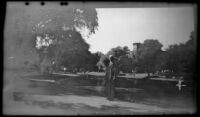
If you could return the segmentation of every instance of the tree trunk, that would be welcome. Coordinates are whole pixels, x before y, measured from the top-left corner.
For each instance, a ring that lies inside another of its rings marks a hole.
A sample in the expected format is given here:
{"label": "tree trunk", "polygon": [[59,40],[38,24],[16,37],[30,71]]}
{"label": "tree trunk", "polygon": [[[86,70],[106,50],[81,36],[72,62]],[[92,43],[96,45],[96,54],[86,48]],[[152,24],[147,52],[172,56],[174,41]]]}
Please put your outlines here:
{"label": "tree trunk", "polygon": [[59,71],[58,70],[58,60],[56,58],[55,65],[55,72]]}
{"label": "tree trunk", "polygon": [[59,51],[57,51],[55,57],[55,71],[57,72],[59,69],[59,64],[58,66],[59,62]]}
{"label": "tree trunk", "polygon": [[148,72],[147,71],[148,77],[147,75],[148,79],[150,77],[150,73]]}

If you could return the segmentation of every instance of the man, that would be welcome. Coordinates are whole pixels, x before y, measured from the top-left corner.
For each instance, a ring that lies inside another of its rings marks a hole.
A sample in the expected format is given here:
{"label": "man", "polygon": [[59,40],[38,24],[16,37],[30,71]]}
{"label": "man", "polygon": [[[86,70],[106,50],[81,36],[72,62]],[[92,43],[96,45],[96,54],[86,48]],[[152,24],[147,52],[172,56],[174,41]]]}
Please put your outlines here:
{"label": "man", "polygon": [[133,77],[134,79],[136,75],[136,67],[133,71],[132,69]]}
{"label": "man", "polygon": [[108,99],[109,100],[113,100],[114,98],[114,91],[115,93],[114,88],[114,81],[116,77],[117,73],[117,63],[116,65],[117,60],[111,55],[109,56],[109,60],[105,60],[104,63],[106,67],[105,83],[105,92]]}

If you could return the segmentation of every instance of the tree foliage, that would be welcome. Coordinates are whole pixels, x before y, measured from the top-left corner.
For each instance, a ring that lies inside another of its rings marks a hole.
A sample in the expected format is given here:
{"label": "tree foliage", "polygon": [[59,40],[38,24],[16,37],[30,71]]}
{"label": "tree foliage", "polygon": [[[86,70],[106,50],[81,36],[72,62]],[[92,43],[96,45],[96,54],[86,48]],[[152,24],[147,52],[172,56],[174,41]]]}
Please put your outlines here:
{"label": "tree foliage", "polygon": [[130,56],[130,51],[128,47],[126,46],[122,47],[118,46],[114,48],[113,48],[109,51],[108,51],[106,55],[105,55],[101,53],[100,54],[101,57],[100,58],[98,62],[97,61],[97,65],[99,69],[99,70],[104,69],[105,69],[106,65],[105,64],[109,63],[109,56],[111,55],[118,59],[118,62],[117,62],[119,69],[120,70],[124,72],[131,72],[132,70],[133,65],[132,62],[132,58]]}
{"label": "tree foliage", "polygon": [[148,39],[144,41],[138,50],[138,51],[137,55],[138,53],[139,66],[143,68],[148,74],[149,76],[149,73],[154,72],[155,72],[155,68],[157,63],[157,59],[159,54],[161,51],[162,44],[157,40],[152,39]]}
{"label": "tree foliage", "polygon": [[112,55],[115,57],[119,58],[119,57],[127,55],[129,52],[130,51],[127,46],[123,47],[118,46],[115,48],[113,48],[106,54],[107,56]]}
{"label": "tree foliage", "polygon": [[98,71],[106,70],[104,69],[106,68],[105,61],[109,61],[108,58],[109,57],[100,52],[99,54],[98,52],[99,59],[97,63],[96,64],[97,68],[98,66]]}
{"label": "tree foliage", "polygon": [[[30,63],[40,66],[45,63],[50,63],[55,60],[56,66],[60,65],[64,63],[68,63],[68,61],[72,61],[74,63],[73,61],[78,61],[78,57],[83,58],[79,61],[91,61],[87,59],[87,54],[92,55],[88,50],[90,46],[83,39],[95,32],[98,26],[98,20],[97,13],[95,8],[85,6],[81,7],[53,7],[48,5],[46,6],[35,5],[27,7],[21,7],[17,5],[9,5],[8,11],[10,15],[7,17],[7,21],[6,36],[6,45],[11,44],[13,46],[7,46],[9,51],[7,51],[8,55],[5,56],[14,56],[18,67],[25,62],[29,67]],[[72,55],[71,58],[66,58],[67,54]],[[45,45],[44,43],[50,43]],[[67,60],[71,59],[73,60]]]}
{"label": "tree foliage", "polygon": [[189,40],[185,43],[171,45],[167,48],[166,53],[167,53],[166,58],[165,60],[164,58],[165,64],[165,68],[170,70],[174,72],[174,73],[183,72],[194,72],[195,70],[196,54],[196,48],[194,36],[194,32],[192,32]]}
{"label": "tree foliage", "polygon": [[[49,37],[47,41],[51,40],[52,43],[51,43],[46,46],[44,44],[43,48],[39,48],[38,51],[39,54],[44,54],[43,50],[44,48],[47,52],[48,50],[47,55],[50,59],[49,60],[53,59],[54,60],[56,65],[55,66],[55,67],[57,71],[59,66],[63,65],[67,67],[72,68],[84,66],[83,64],[89,63],[86,61],[90,61],[88,57],[92,56],[90,52],[88,51],[89,49],[89,45],[85,42],[84,37],[84,33],[81,32],[87,30],[88,32],[87,36],[93,34],[91,33],[95,33],[95,29],[96,29],[98,25],[97,18],[96,10],[91,8],[75,9],[73,8],[69,9],[65,12],[63,12],[67,14],[60,15],[56,14],[58,15],[54,19],[55,22],[51,22],[42,28],[41,27],[37,25],[34,29],[34,33],[35,32],[37,36],[40,35],[44,37],[44,35],[48,35]],[[40,39],[45,40],[45,37]],[[45,24],[41,24],[39,25],[43,25]]]}

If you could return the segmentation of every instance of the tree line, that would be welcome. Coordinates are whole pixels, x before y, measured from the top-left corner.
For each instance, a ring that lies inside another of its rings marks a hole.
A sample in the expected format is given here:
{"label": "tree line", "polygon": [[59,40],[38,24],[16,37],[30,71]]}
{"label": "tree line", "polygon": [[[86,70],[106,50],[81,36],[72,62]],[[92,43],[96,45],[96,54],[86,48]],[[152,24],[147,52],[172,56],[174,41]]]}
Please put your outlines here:
{"label": "tree line", "polygon": [[170,72],[174,74],[185,73],[190,73],[194,74],[196,69],[195,64],[196,66],[196,43],[194,31],[192,31],[188,41],[184,43],[170,45],[166,50],[162,50],[162,46],[163,46],[158,40],[154,39],[147,39],[142,43],[136,43],[132,44],[135,45],[136,49],[131,51],[127,46],[123,47],[117,46],[119,47],[113,48],[106,54],[105,55],[101,53],[101,56],[97,64],[99,70],[104,68],[103,62],[107,59],[110,54],[111,54],[118,58],[120,57],[120,70],[127,73],[127,72],[130,73],[135,70],[138,72],[145,73],[143,72],[148,73],[149,77],[151,72],[153,75],[154,73],[164,71],[164,70]]}

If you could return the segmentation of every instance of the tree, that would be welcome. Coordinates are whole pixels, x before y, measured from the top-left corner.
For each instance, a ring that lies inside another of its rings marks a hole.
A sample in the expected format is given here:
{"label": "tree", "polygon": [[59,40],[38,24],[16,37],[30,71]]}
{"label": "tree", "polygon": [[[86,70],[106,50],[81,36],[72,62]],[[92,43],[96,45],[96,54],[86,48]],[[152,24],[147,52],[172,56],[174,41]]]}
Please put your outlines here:
{"label": "tree", "polygon": [[107,56],[102,53],[98,53],[99,57],[99,61],[96,63],[96,65],[98,68],[98,72],[102,70],[104,70],[105,72],[106,64],[105,66],[104,61],[108,61],[108,56]]}
{"label": "tree", "polygon": [[181,54],[179,50],[179,45],[175,44],[174,45],[170,45],[168,49],[165,51],[167,51],[167,55],[166,60],[167,60],[166,64],[166,68],[172,72],[176,72],[175,73],[179,71],[181,67],[180,65],[182,65],[180,63],[181,59],[180,61],[181,57]]}
{"label": "tree", "polygon": [[98,67],[96,65],[100,58],[99,54],[101,53],[97,52],[92,54],[91,55],[89,62],[90,67],[91,65],[91,70],[96,71],[98,71]]}
{"label": "tree", "polygon": [[115,48],[113,48],[106,54],[107,56],[112,55],[115,57],[119,58],[121,56],[127,55],[129,52],[130,51],[127,46],[123,47],[118,46]]}
{"label": "tree", "polygon": [[174,72],[174,73],[185,72],[193,72],[195,71],[195,67],[196,57],[196,47],[195,43],[194,32],[191,32],[190,38],[186,43],[182,43],[178,45],[179,44],[174,44],[169,46],[166,51],[167,55],[166,53],[165,68],[166,68]]}
{"label": "tree", "polygon": [[155,70],[158,71],[166,70],[167,69],[166,65],[168,64],[166,64],[167,58],[167,54],[168,56],[167,51],[163,51],[161,50],[158,54],[157,58],[156,59],[157,62],[155,66]]}
{"label": "tree", "polygon": [[191,33],[190,38],[185,44],[185,46],[184,55],[182,56],[185,60],[185,67],[184,65],[185,69],[185,72],[195,73],[196,71],[196,66],[195,68],[196,62],[197,51],[196,49],[197,45],[196,47],[196,38],[195,31],[194,31],[192,32]]}
{"label": "tree", "polygon": [[106,54],[108,58],[109,55],[112,55],[118,59],[118,63],[117,61],[119,69],[119,70],[125,72],[131,72],[133,70],[134,64],[133,66],[133,61],[134,59],[132,54],[129,48],[126,46],[122,47],[118,46],[115,48],[113,48]]}
{"label": "tree", "polygon": [[131,73],[133,69],[133,60],[132,62],[133,59],[127,56],[121,56],[120,61],[119,60],[120,64],[120,65],[119,69],[123,72],[127,73]]}
{"label": "tree", "polygon": [[[96,10],[91,8],[74,9],[70,8],[72,9],[67,9],[66,12],[58,12],[54,10],[51,11],[57,12],[57,15],[60,14],[59,17],[55,16],[54,19],[55,22],[51,22],[47,24],[41,28],[41,27],[37,25],[34,29],[34,33],[36,34],[36,39],[40,36],[41,37],[40,39],[41,43],[37,44],[38,40],[36,40],[36,44],[37,49],[39,54],[43,54],[43,49],[47,49],[49,58],[54,59],[56,65],[55,66],[56,70],[58,70],[58,66],[62,65],[62,64],[71,68],[79,67],[86,61],[87,57],[91,54],[88,50],[89,50],[89,45],[83,40],[84,36],[88,36],[95,32],[95,30],[98,26]],[[82,30],[88,30],[88,34],[86,34],[82,33]],[[47,45],[43,44],[42,46],[42,41],[43,41],[49,42]],[[43,25],[45,24],[41,24],[39,25]],[[40,59],[44,59],[44,56],[43,58]]]}
{"label": "tree", "polygon": [[140,67],[143,67],[146,72],[148,73],[148,77],[151,75],[149,74],[155,72],[155,69],[156,71],[155,67],[157,63],[157,58],[159,53],[160,53],[162,45],[158,40],[150,39],[146,39],[148,40],[145,40],[143,44],[142,44],[138,50],[138,59]]}
{"label": "tree", "polygon": [[[50,64],[54,60],[57,67],[64,62],[63,54],[69,53],[70,57],[70,52],[74,53],[78,45],[84,51],[89,50],[89,45],[82,40],[87,37],[94,33],[98,26],[98,19],[96,10],[94,8],[86,6],[77,8],[77,7],[59,7],[44,6],[46,7],[39,6],[21,7],[17,5],[12,6],[14,7],[9,7],[9,12],[13,15],[9,15],[7,19],[9,23],[6,29],[6,41],[7,49],[9,54],[5,55],[8,57],[12,55],[15,59],[15,62],[17,67],[22,66],[23,63],[27,63],[23,65],[29,66],[32,64],[37,64],[40,68],[43,62]],[[70,46],[70,44],[76,44],[76,46]],[[46,55],[43,51],[47,51]],[[85,52],[82,54],[86,54],[89,52]],[[77,52],[82,52],[81,50]]]}

